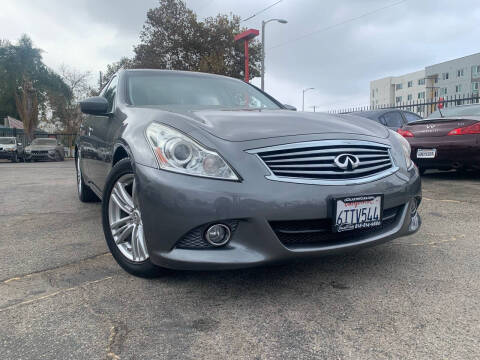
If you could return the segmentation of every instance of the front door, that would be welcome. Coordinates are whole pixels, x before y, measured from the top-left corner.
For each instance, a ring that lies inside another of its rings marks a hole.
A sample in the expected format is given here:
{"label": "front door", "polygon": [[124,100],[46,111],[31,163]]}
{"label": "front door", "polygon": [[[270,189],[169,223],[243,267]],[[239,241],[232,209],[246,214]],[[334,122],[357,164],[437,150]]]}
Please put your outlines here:
{"label": "front door", "polygon": [[108,113],[104,116],[91,116],[90,139],[92,145],[93,151],[92,157],[89,161],[88,171],[94,186],[100,191],[103,191],[106,178],[110,169],[112,159],[113,143],[112,145],[113,134],[115,134],[118,127],[118,123],[115,114],[115,103],[118,78],[114,77],[100,95],[106,98],[109,104]]}

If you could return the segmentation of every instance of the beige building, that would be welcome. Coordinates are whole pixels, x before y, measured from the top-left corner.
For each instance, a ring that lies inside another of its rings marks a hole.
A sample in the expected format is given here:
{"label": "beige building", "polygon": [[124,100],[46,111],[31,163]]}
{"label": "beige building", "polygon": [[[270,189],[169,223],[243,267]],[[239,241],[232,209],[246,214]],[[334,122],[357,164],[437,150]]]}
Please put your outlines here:
{"label": "beige building", "polygon": [[426,95],[426,91],[425,70],[418,71],[399,76],[392,77],[388,77],[376,80],[370,82],[370,104],[372,107],[379,106],[391,106],[412,103],[418,100],[423,101]]}

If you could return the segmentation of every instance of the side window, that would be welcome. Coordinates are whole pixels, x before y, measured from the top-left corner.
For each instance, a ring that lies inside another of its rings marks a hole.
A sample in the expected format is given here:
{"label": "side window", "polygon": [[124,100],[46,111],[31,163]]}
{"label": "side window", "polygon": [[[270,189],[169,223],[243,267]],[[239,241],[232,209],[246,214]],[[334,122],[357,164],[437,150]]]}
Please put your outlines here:
{"label": "side window", "polygon": [[112,111],[114,107],[114,102],[116,94],[118,79],[119,78],[115,76],[111,81],[107,88],[103,92],[102,96],[106,98],[109,104],[108,112]]}
{"label": "side window", "polygon": [[383,116],[386,122],[386,126],[388,127],[395,128],[401,128],[403,125],[403,119],[399,111],[393,111],[385,114]]}
{"label": "side window", "polygon": [[408,123],[422,119],[421,117],[413,113],[408,112],[404,112],[404,115],[407,122]]}

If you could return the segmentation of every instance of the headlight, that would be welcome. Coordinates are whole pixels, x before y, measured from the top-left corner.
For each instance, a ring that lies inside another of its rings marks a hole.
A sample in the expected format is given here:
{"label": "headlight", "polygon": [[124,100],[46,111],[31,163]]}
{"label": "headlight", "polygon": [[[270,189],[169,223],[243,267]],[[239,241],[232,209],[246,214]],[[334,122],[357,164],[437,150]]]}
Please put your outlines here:
{"label": "headlight", "polygon": [[49,155],[50,154],[54,154],[55,152],[55,150],[48,150]]}
{"label": "headlight", "polygon": [[27,153],[31,153],[31,149],[30,148],[26,148],[25,151]]}
{"label": "headlight", "polygon": [[146,134],[148,141],[154,152],[160,167],[167,170],[191,175],[230,180],[239,180],[238,176],[219,154],[214,151],[206,149],[194,140],[180,132],[168,126],[156,123],[152,123],[147,127]]}
{"label": "headlight", "polygon": [[401,143],[406,163],[407,169],[408,170],[410,170],[413,165],[413,161],[411,159],[411,147],[407,140],[401,135],[394,131],[390,130],[389,130],[398,140]]}

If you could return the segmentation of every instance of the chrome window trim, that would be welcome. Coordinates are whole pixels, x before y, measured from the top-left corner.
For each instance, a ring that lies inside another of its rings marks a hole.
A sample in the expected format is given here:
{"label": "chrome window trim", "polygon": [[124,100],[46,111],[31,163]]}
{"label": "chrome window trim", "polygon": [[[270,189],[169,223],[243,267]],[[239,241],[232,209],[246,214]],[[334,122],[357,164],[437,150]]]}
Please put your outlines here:
{"label": "chrome window trim", "polygon": [[[391,145],[369,141],[345,139],[346,140],[323,140],[303,142],[285,144],[246,150],[247,153],[255,155],[264,166],[270,174],[264,178],[274,181],[314,185],[338,185],[336,186],[362,184],[375,181],[396,173],[399,169],[392,155],[391,149]],[[331,146],[334,145],[353,145],[360,146],[364,145],[382,147],[388,151],[392,167],[388,169],[373,175],[351,179],[338,180],[320,179],[296,178],[279,176],[275,175],[263,160],[259,154],[265,152],[308,147],[323,146]]]}

